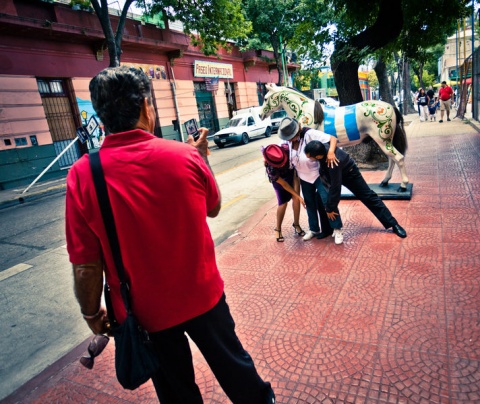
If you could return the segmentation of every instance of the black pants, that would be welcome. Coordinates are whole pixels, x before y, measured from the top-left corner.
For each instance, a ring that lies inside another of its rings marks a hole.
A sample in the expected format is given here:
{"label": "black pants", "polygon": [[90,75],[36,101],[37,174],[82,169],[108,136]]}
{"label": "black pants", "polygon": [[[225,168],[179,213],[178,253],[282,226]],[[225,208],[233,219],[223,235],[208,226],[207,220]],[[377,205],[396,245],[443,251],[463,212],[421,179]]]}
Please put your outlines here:
{"label": "black pants", "polygon": [[191,320],[171,328],[151,334],[151,338],[161,359],[162,367],[152,378],[159,400],[163,404],[189,404],[204,403],[196,382],[191,352],[186,334],[193,340],[203,355],[225,393],[234,404],[272,404],[274,396],[270,383],[264,382],[257,373],[252,359],[242,346],[236,335],[234,322],[223,294],[218,304],[208,312]]}
{"label": "black pants", "polygon": [[392,227],[398,223],[384,203],[375,192],[371,190],[361,174],[357,166],[353,165],[349,171],[343,173],[342,184],[346,187],[371,211],[386,229]]}
{"label": "black pants", "polygon": [[[327,233],[332,233],[332,229],[324,206],[320,195],[317,189],[317,186],[323,186],[319,178],[314,184],[309,183],[300,179],[300,182],[303,196],[305,201],[310,231],[319,232],[321,226],[321,231]],[[318,217],[320,217],[320,226],[319,228],[319,222]]]}

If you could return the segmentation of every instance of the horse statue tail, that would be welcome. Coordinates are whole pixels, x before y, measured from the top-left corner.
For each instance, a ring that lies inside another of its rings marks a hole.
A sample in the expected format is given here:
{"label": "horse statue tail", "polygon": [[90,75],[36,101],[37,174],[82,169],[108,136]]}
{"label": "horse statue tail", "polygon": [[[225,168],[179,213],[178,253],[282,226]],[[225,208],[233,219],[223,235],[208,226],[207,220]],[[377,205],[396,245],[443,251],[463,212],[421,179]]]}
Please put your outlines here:
{"label": "horse statue tail", "polygon": [[392,143],[395,148],[404,156],[408,146],[406,134],[404,128],[404,121],[403,117],[398,108],[394,107],[395,112],[396,116],[396,126],[394,134]]}
{"label": "horse statue tail", "polygon": [[314,105],[314,124],[318,126],[319,125],[324,121],[324,112],[320,102],[319,102],[315,100]]}

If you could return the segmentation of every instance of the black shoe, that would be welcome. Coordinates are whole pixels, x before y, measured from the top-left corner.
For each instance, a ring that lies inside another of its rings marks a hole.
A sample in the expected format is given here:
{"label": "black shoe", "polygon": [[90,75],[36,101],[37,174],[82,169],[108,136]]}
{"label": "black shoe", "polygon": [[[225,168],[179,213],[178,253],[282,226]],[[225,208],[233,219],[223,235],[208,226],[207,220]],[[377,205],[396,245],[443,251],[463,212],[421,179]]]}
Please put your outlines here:
{"label": "black shoe", "polygon": [[302,229],[300,225],[293,223],[292,226],[294,229],[296,235],[302,237],[306,234],[304,230]]}
{"label": "black shoe", "polygon": [[449,118],[447,118],[447,121],[451,121],[451,119]]}
{"label": "black shoe", "polygon": [[398,237],[405,238],[407,237],[406,231],[398,224],[397,224],[392,227],[392,232],[398,236]]}
{"label": "black shoe", "polygon": [[327,231],[325,232],[323,231],[316,235],[317,240],[318,239],[322,239],[330,236],[333,234],[333,230],[329,230],[331,231]]}
{"label": "black shoe", "polygon": [[443,120],[439,120],[439,123],[443,123]]}

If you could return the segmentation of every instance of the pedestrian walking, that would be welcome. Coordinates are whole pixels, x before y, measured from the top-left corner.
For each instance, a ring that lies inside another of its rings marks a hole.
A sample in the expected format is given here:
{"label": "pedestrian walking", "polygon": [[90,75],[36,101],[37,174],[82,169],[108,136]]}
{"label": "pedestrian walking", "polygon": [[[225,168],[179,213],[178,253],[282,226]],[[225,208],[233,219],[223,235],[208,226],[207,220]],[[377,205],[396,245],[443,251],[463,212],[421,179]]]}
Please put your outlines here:
{"label": "pedestrian walking", "polygon": [[[203,403],[202,396],[195,382],[195,374],[187,335],[193,340],[205,358],[222,388],[233,403],[275,403],[272,387],[258,375],[253,361],[238,339],[224,292],[224,284],[216,264],[214,245],[206,219],[216,217],[221,209],[221,196],[207,157],[207,129],[199,128],[200,136],[196,143],[191,135],[186,144],[153,136],[156,114],[152,103],[150,79],[139,69],[124,66],[105,69],[92,79],[89,86],[93,106],[108,133],[99,151],[115,222],[134,315],[148,332],[161,365],[151,379],[161,403]],[[109,314],[101,304],[103,275],[110,289],[113,313],[119,323],[125,322],[126,314],[119,282],[97,199],[89,162],[89,155],[85,155],[71,167],[67,180],[66,209],[66,234],[69,259],[73,265],[74,289],[83,317],[94,334],[103,334],[109,331]]]}
{"label": "pedestrian walking", "polygon": [[439,89],[440,111],[441,116],[440,117],[439,123],[443,122],[444,114],[446,111],[447,121],[451,121],[450,116],[450,112],[453,100],[454,93],[451,87],[447,85],[446,81],[441,82],[441,88]]}
{"label": "pedestrian walking", "polygon": [[420,121],[423,122],[428,120],[429,110],[428,112],[429,98],[423,88],[419,88],[419,91],[416,98],[419,109],[420,115]]}

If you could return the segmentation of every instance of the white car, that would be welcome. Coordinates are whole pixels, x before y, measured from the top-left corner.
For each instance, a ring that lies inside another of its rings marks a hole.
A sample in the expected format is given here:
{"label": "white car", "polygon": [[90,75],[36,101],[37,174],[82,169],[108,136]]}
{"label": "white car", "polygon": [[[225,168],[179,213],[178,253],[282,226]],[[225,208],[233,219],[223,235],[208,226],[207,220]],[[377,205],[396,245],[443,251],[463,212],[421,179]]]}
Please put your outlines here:
{"label": "white car", "polygon": [[241,113],[234,116],[223,129],[215,133],[213,137],[214,142],[219,148],[223,148],[227,145],[232,143],[239,144],[247,144],[250,140],[252,138],[260,136],[270,137],[272,132],[271,120],[268,118],[263,121],[259,118],[257,111],[255,108],[248,109],[252,113],[246,113],[246,111],[241,111]]}
{"label": "white car", "polygon": [[286,111],[282,110],[276,111],[270,116],[272,125],[272,133],[277,133],[280,123],[287,115]]}
{"label": "white car", "polygon": [[323,98],[318,98],[317,101],[321,103],[323,105],[331,106],[335,107],[339,107],[340,106],[340,102],[330,97],[321,97]]}

